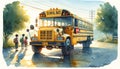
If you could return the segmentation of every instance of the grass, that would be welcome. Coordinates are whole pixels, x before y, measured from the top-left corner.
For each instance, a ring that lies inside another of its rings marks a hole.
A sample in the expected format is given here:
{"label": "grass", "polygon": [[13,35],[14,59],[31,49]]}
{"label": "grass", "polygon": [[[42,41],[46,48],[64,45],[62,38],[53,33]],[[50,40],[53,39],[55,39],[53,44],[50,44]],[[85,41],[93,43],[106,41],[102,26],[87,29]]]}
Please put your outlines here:
{"label": "grass", "polygon": [[118,43],[118,39],[113,39],[115,40],[109,40],[104,42],[112,43],[116,43],[117,44]]}
{"label": "grass", "polygon": [[109,39],[102,38],[97,41],[102,42],[112,43],[116,43],[117,44],[118,43],[118,39],[114,39],[108,38]]}
{"label": "grass", "polygon": [[9,48],[14,47],[14,44],[12,40],[7,40],[9,41],[5,43],[4,41],[3,44],[3,48]]}

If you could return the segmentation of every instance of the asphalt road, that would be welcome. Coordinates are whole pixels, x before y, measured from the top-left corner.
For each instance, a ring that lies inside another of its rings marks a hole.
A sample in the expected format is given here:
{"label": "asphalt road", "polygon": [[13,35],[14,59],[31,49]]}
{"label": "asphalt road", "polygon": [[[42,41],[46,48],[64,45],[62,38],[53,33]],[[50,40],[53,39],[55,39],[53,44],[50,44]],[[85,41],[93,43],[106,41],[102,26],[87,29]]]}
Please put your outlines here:
{"label": "asphalt road", "polygon": [[87,49],[82,49],[82,44],[79,44],[75,45],[74,51],[73,51],[72,55],[68,56],[65,56],[65,58],[63,58],[62,54],[60,49],[56,49],[48,50],[44,48],[43,49],[41,53],[39,54],[34,54],[31,49],[31,45],[30,47],[29,45],[27,49],[23,49],[20,47],[19,46],[19,51],[16,52],[13,47],[11,50],[10,48],[6,49],[3,49],[3,55],[5,59],[7,66],[24,67],[99,67],[104,66],[109,64],[114,60],[117,58],[117,44],[107,43],[100,42],[94,41],[93,43],[92,41],[91,47]]}

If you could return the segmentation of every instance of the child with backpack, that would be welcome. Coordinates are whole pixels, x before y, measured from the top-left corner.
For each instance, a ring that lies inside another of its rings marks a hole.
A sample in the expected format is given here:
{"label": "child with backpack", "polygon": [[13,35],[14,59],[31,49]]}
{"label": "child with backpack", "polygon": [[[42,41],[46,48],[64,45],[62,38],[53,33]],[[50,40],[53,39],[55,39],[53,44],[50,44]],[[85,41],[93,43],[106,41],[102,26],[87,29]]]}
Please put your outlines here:
{"label": "child with backpack", "polygon": [[15,48],[17,52],[18,50],[18,34],[16,34],[14,40]]}
{"label": "child with backpack", "polygon": [[24,38],[25,34],[22,34],[22,37],[20,39],[21,46],[23,49],[24,43]]}
{"label": "child with backpack", "polygon": [[24,43],[27,50],[28,40],[27,42],[28,37],[26,36],[24,40]]}

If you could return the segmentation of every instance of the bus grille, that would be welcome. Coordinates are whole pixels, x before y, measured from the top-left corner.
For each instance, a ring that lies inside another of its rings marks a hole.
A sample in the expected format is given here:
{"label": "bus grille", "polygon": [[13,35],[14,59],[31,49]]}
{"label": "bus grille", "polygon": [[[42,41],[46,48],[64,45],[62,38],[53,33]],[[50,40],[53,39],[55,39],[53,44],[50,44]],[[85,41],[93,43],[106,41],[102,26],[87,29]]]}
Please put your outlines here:
{"label": "bus grille", "polygon": [[52,31],[50,30],[41,30],[40,33],[40,40],[52,40]]}

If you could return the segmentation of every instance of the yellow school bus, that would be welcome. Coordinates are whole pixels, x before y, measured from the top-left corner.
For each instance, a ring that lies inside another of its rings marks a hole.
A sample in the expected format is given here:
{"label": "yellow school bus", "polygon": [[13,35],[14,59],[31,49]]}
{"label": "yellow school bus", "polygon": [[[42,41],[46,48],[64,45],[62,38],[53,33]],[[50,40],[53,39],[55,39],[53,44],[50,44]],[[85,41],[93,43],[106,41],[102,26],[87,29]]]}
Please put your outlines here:
{"label": "yellow school bus", "polygon": [[[69,11],[65,9],[51,8],[53,9],[51,9],[41,12],[36,20],[36,27],[38,28],[37,32],[38,33],[33,36],[31,36],[31,40],[30,45],[32,45],[32,49],[34,53],[40,53],[43,47],[44,48],[48,48],[46,49],[51,50],[53,48],[59,48],[63,50],[61,50],[63,55],[69,55],[73,49],[75,44],[80,43],[84,44],[83,45],[83,48],[89,48],[91,41],[93,38],[93,24],[89,22],[84,19],[81,18],[76,15],[73,14]],[[31,30],[32,29],[35,27],[31,26]]]}

